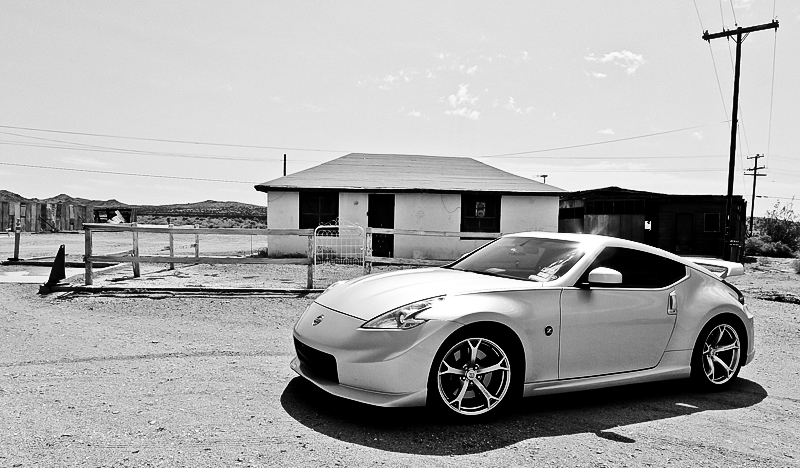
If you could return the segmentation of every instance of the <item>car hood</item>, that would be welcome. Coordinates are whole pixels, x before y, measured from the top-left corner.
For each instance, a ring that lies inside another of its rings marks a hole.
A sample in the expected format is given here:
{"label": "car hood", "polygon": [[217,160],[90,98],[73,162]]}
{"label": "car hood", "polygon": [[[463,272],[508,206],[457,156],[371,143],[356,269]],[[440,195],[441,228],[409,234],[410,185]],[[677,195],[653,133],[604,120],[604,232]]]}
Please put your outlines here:
{"label": "car hood", "polygon": [[542,287],[543,283],[499,277],[465,271],[440,268],[426,268],[375,274],[362,277],[337,285],[323,294],[316,300],[318,304],[360,319],[367,320],[404,305],[432,297],[483,291],[528,289]]}

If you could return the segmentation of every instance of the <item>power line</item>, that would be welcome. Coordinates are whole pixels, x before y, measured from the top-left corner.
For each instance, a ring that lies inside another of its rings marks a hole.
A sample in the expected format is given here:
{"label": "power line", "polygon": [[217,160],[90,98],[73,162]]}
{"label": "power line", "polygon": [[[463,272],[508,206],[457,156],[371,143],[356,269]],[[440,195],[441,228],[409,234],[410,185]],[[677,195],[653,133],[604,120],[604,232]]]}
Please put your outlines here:
{"label": "power line", "polygon": [[25,127],[5,125],[0,125],[0,128],[4,128],[52,133],[99,137],[159,142],[199,145],[228,147],[262,149],[286,150],[301,151],[326,152],[347,152],[339,150],[306,148],[273,146],[253,145],[235,144],[229,143],[207,142],[184,140],[163,139],[140,137],[83,132],[78,132],[58,130],[29,127]]}
{"label": "power line", "polygon": [[[575,145],[571,145],[518,152],[471,156],[477,158],[500,158],[587,147],[602,145],[675,133],[702,128],[729,122],[726,120],[721,122],[694,126],[621,138]],[[330,152],[347,153],[352,151],[321,149],[290,148],[271,146],[238,145],[221,143],[195,142],[137,137],[118,136],[103,134],[79,132],[72,132],[56,130],[4,125],[0,125],[0,128],[9,128],[44,132],[107,137],[149,141],[154,141],[178,143],[186,143],[202,145],[224,146],[250,148],[275,149],[303,151]],[[263,161],[263,158],[238,158],[219,156],[210,156],[184,153],[158,152],[84,144],[60,140],[49,139],[7,132],[0,132],[6,134],[27,138],[30,138],[100,150],[111,152],[205,159],[219,159]],[[7,142],[7,144],[22,146],[28,146],[21,142]],[[77,147],[60,147],[54,149],[61,149],[82,150]],[[453,155],[457,156],[470,156],[464,155]]]}
{"label": "power line", "polygon": [[681,132],[725,123],[728,121],[723,121],[718,123],[701,125],[677,129],[634,136],[584,144],[572,145],[534,150],[481,156],[473,156],[478,159],[487,158],[500,158],[517,156],[538,153],[562,150],[595,146],[650,137]]}
{"label": "power line", "polygon": [[100,153],[109,153],[135,155],[150,156],[158,156],[178,158],[201,159],[211,160],[234,161],[269,162],[277,161],[277,158],[274,161],[268,158],[257,158],[235,157],[188,154],[176,153],[154,152],[108,149],[50,145],[13,141],[4,141],[0,140],[0,145],[57,149],[73,151],[80,151]]}
{"label": "power line", "polygon": [[68,168],[47,166],[23,164],[0,162],[0,165],[20,167],[43,169],[57,170],[75,172],[92,173],[131,176],[181,180],[198,181],[218,182],[229,183],[250,184],[254,184],[257,182],[240,181],[216,179],[198,178],[174,176],[170,176],[150,174],[133,173],[106,171],[82,169]]}

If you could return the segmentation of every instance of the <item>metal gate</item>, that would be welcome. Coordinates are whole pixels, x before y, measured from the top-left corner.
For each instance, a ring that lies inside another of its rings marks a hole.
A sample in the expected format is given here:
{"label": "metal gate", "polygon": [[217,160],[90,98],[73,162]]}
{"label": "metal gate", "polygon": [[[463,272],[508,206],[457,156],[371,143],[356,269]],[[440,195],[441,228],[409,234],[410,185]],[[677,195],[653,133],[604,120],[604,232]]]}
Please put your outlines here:
{"label": "metal gate", "polygon": [[364,274],[366,247],[366,233],[363,227],[345,220],[336,219],[329,223],[321,225],[315,228],[313,242],[314,287],[323,288],[337,281],[354,278]]}

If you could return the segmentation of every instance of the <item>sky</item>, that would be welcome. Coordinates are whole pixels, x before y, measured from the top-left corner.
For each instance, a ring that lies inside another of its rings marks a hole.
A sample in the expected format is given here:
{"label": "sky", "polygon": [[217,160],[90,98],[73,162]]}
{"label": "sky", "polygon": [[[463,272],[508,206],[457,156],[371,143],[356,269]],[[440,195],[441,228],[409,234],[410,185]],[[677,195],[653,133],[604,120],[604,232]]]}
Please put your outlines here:
{"label": "sky", "polygon": [[779,29],[753,32],[743,41],[734,193],[751,201],[753,177],[745,174],[761,153],[755,210],[757,216],[800,195],[800,157],[797,138],[800,119],[800,2],[789,0],[574,1],[301,1],[3,1],[0,5],[0,188],[31,198],[47,198],[59,194],[136,204],[191,203],[210,199],[266,205],[266,198],[252,186],[282,176],[284,153],[290,174],[353,152],[471,157],[503,170],[573,192],[609,186],[674,194],[727,194],[735,42],[726,39],[702,40],[703,34],[779,21]]}

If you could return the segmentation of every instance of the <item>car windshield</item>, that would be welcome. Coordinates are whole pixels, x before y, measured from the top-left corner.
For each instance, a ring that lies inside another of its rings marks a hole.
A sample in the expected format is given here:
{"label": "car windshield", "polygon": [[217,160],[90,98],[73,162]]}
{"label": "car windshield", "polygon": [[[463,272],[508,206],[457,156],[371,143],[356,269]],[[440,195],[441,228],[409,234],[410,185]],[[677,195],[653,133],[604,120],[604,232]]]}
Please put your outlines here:
{"label": "car windshield", "polygon": [[470,255],[451,264],[448,268],[486,274],[516,278],[541,282],[552,281],[566,274],[584,254],[578,242],[534,237],[503,237],[489,244]]}

